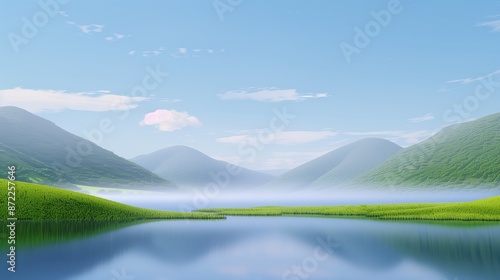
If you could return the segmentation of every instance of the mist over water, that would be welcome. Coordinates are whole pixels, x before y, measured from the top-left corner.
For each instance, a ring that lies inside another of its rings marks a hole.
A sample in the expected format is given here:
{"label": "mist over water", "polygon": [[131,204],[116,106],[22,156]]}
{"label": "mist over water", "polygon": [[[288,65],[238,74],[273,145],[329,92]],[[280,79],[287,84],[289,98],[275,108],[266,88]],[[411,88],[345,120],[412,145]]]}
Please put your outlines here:
{"label": "mist over water", "polygon": [[139,194],[96,194],[100,197],[135,206],[160,210],[181,211],[190,211],[201,208],[230,207],[281,206],[308,206],[331,205],[348,205],[371,204],[427,202],[457,202],[468,201],[500,195],[500,190],[488,190],[480,191],[476,189],[463,191],[452,190],[440,191],[378,191],[374,190],[336,191],[299,191],[295,192],[285,191],[253,191],[249,190],[241,191],[222,191],[218,193],[209,193],[198,190],[155,193],[151,192]]}

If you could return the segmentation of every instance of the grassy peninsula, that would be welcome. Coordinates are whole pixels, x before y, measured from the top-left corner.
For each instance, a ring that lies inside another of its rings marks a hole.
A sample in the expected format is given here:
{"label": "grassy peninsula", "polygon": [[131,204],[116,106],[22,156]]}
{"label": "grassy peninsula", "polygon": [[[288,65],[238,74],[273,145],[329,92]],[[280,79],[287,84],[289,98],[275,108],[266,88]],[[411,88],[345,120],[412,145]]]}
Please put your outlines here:
{"label": "grassy peninsula", "polygon": [[246,208],[208,208],[196,210],[197,212],[208,213],[215,213],[230,216],[270,216],[293,215],[313,215],[336,216],[354,216],[378,219],[403,220],[422,220],[477,221],[500,221],[500,196],[488,198],[467,202],[443,203],[418,203],[396,204],[355,205],[343,206],[269,206]]}

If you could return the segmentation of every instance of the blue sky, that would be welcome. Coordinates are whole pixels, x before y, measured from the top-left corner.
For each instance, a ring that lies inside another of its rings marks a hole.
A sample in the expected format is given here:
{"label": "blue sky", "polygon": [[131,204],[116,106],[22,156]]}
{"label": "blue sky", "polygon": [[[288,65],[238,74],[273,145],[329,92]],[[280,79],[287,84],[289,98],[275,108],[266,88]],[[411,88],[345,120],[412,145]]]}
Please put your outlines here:
{"label": "blue sky", "polygon": [[496,1],[276,1],[272,0],[124,1],[89,1],[43,0],[2,2],[1,23],[0,106],[13,105],[21,107],[50,120],[74,134],[91,139],[120,156],[129,158],[173,145],[188,145],[214,157],[255,169],[287,169],[353,141],[366,137],[382,137],[405,147],[422,141],[446,125],[499,112],[500,51],[500,3]]}

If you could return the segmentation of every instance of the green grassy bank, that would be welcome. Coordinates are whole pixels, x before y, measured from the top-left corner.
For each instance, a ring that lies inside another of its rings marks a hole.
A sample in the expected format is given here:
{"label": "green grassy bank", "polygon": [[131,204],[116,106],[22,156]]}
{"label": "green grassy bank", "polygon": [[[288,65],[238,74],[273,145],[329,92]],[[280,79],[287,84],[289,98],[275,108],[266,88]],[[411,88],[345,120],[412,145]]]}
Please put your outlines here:
{"label": "green grassy bank", "polygon": [[[15,217],[19,220],[69,221],[126,221],[146,219],[224,219],[225,217],[217,214],[201,213],[192,213],[174,212],[154,210],[139,208],[96,197],[88,195],[51,187],[21,182],[15,182],[15,201],[9,200],[15,204]],[[8,194],[8,182],[0,178],[0,219],[5,220],[10,217],[7,204],[8,196],[13,196]]]}
{"label": "green grassy bank", "polygon": [[209,208],[196,210],[197,212],[214,213],[230,216],[268,216],[291,215],[314,215],[337,216],[353,216],[366,217],[380,219],[405,220],[439,220],[462,221],[500,221],[500,196],[467,202],[447,203],[419,203],[397,204],[364,205],[352,206],[270,206],[246,208]]}

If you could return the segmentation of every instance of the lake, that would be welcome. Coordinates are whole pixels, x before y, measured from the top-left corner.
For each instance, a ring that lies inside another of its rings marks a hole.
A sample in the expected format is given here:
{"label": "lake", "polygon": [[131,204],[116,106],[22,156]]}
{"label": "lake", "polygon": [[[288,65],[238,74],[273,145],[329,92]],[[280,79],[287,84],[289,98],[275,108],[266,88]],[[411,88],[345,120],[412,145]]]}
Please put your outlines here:
{"label": "lake", "polygon": [[[220,279],[365,279],[466,280],[497,279],[500,274],[500,224],[428,223],[417,223],[338,218],[308,217],[228,217],[228,220],[206,221],[157,221],[145,223],[114,224],[76,223],[19,223],[18,229],[17,273],[9,273],[4,260],[0,279],[84,280],[135,280]],[[2,244],[2,257],[6,260],[5,244]]]}

